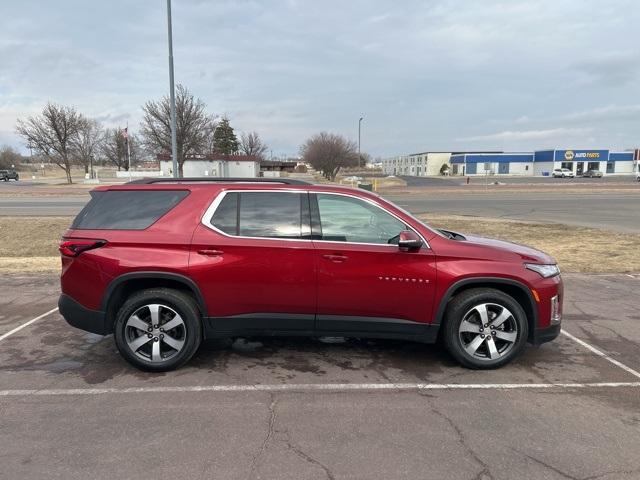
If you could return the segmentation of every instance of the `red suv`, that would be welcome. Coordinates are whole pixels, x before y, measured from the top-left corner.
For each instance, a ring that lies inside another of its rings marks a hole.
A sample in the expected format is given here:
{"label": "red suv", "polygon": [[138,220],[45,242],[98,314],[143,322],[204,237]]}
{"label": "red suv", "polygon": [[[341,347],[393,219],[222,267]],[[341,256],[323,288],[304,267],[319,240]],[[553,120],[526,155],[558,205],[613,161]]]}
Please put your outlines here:
{"label": "red suv", "polygon": [[244,336],[337,336],[403,339],[431,343],[441,337],[450,353],[464,366],[483,369],[501,367],[521,353],[527,341],[536,345],[554,339],[560,332],[563,286],[556,263],[550,256],[524,246],[431,228],[378,195],[363,190],[284,179],[153,179],[116,186],[103,186],[92,191],[92,198],[65,234],[60,245],[62,260],[60,311],[70,325],[102,335],[114,333],[116,345],[125,359],[140,369],[162,372],[180,367],[192,357],[203,339]]}

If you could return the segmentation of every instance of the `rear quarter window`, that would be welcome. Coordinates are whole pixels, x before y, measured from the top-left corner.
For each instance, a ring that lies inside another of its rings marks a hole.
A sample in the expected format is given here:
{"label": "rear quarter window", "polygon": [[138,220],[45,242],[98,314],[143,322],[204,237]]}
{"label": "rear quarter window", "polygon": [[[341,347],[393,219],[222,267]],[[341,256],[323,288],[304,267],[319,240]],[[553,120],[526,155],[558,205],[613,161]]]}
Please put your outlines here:
{"label": "rear quarter window", "polygon": [[113,191],[93,192],[91,200],[77,216],[71,226],[72,229],[79,229],[142,230],[147,228],[172,209],[190,193],[184,190],[111,190]]}

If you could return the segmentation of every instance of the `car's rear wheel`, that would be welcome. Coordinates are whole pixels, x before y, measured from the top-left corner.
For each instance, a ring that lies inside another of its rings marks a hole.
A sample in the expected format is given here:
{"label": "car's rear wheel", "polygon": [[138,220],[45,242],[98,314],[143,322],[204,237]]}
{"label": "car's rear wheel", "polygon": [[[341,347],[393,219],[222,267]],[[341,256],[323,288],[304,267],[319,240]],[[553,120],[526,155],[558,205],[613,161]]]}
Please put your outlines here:
{"label": "car's rear wheel", "polygon": [[445,315],[444,340],[448,350],[455,359],[464,366],[475,369],[491,369],[500,367],[508,363],[520,354],[525,346],[528,333],[528,324],[525,312],[515,299],[501,291],[488,288],[479,288],[465,291],[458,295],[450,302]]}
{"label": "car's rear wheel", "polygon": [[176,290],[164,288],[142,290],[128,298],[118,312],[114,329],[116,345],[124,358],[137,368],[148,371],[168,371],[178,368],[188,362],[198,349],[202,339],[202,329],[199,311],[195,302],[189,295]]}

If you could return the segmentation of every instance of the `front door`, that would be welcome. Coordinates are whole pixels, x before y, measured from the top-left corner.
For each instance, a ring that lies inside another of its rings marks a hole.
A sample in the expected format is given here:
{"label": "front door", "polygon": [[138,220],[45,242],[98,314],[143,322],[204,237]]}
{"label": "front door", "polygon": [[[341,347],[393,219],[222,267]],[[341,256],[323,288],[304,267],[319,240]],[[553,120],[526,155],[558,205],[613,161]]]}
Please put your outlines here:
{"label": "front door", "polygon": [[208,310],[208,323],[205,327],[221,333],[248,334],[277,330],[295,333],[309,333],[313,330],[316,304],[316,286],[315,257],[310,235],[308,196],[306,192],[279,190],[266,191],[230,191],[221,193],[216,199],[195,232],[192,242],[189,269],[192,277],[201,288]]}
{"label": "front door", "polygon": [[576,167],[576,174],[577,176],[581,176],[583,174],[584,166],[584,162],[577,162]]}
{"label": "front door", "polygon": [[435,287],[435,256],[426,245],[416,252],[400,251],[397,245],[399,232],[409,228],[400,219],[373,203],[347,194],[311,193],[312,228],[318,260],[318,289],[317,330],[348,335],[364,331],[383,334],[418,335],[425,333],[431,320]]}

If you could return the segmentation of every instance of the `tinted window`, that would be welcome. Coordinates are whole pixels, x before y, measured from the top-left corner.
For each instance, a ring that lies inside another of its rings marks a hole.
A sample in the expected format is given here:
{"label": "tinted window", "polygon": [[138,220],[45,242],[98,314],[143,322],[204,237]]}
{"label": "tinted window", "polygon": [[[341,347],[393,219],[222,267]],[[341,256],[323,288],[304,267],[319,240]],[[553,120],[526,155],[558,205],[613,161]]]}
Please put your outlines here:
{"label": "tinted window", "polygon": [[218,229],[230,235],[237,235],[238,233],[237,227],[238,223],[237,221],[238,215],[237,206],[238,208],[238,193],[227,193],[217,208],[211,221],[212,225]]}
{"label": "tinted window", "polygon": [[[227,193],[215,212],[211,220],[213,226],[230,235],[267,238],[302,238],[303,223],[308,223],[308,208],[303,209],[304,201],[309,202],[306,194],[279,192],[243,192],[241,193]],[[304,226],[305,231],[309,228]]]}
{"label": "tinted window", "polygon": [[138,191],[117,191],[93,192],[91,200],[74,220],[71,229],[116,229],[139,230],[147,228],[175,206],[188,195],[189,191],[171,191],[167,190],[159,191]]}
{"label": "tinted window", "polygon": [[317,196],[322,235],[322,240],[365,243],[386,244],[397,244],[399,232],[408,228],[405,224],[381,209],[364,201],[350,197],[335,195],[318,194]]}

